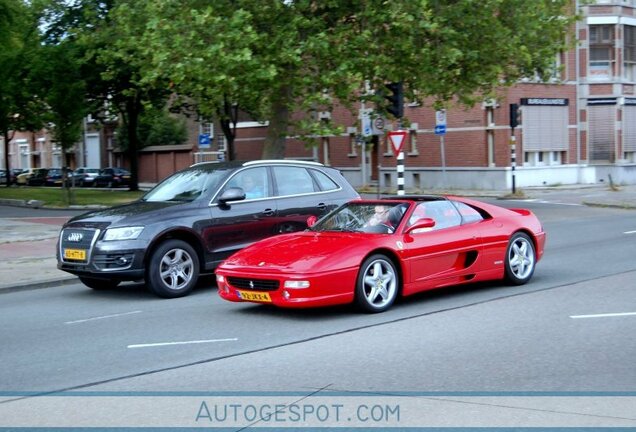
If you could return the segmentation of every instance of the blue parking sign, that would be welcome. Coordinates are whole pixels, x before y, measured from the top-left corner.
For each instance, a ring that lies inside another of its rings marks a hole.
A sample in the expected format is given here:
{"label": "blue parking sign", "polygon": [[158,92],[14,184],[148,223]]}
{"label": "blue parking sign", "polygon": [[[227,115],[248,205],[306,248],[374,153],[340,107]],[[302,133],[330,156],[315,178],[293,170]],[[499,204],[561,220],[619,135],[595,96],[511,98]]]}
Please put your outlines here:
{"label": "blue parking sign", "polygon": [[211,139],[210,134],[204,134],[199,134],[199,138],[198,143],[199,147],[209,147],[211,142]]}

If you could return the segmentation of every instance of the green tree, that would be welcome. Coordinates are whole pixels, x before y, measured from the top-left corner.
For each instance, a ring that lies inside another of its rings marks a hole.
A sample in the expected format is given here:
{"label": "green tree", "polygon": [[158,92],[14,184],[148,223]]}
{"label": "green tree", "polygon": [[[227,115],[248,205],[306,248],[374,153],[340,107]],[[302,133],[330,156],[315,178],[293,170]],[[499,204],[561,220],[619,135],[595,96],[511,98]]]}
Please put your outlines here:
{"label": "green tree", "polygon": [[[76,47],[71,41],[64,41],[56,45],[43,45],[39,50],[38,60],[33,67],[41,94],[41,98],[45,102],[48,109],[45,115],[53,141],[61,147],[63,158],[63,166],[69,167],[68,152],[81,140],[83,129],[83,119],[90,112],[86,100],[86,85],[81,74],[81,59]],[[67,193],[68,203],[73,203],[74,197],[67,181],[67,172],[64,171],[63,178]]]}
{"label": "green tree", "polygon": [[[170,115],[166,110],[153,108],[151,107],[142,113],[140,117],[138,132],[140,139],[141,148],[150,146],[173,145],[179,145],[185,143],[188,138],[187,128],[184,120]],[[125,129],[120,127],[117,132],[119,145],[126,150],[128,143]]]}
{"label": "green tree", "polygon": [[163,106],[169,93],[167,86],[155,88],[143,85],[138,77],[143,60],[137,53],[137,47],[131,45],[125,49],[115,49],[116,42],[121,36],[121,27],[112,18],[112,9],[118,4],[126,4],[129,0],[77,0],[71,3],[66,0],[38,0],[44,3],[44,20],[47,24],[47,39],[58,41],[72,41],[83,54],[82,69],[82,77],[86,83],[87,97],[92,104],[96,117],[100,118],[100,114],[117,114],[125,129],[127,142],[126,155],[130,165],[131,177],[130,190],[138,190],[138,179],[139,119],[146,106]]}
{"label": "green tree", "polygon": [[39,129],[42,124],[43,103],[37,96],[36,89],[33,85],[33,73],[31,69],[31,64],[37,57],[33,54],[38,45],[37,32],[33,29],[37,27],[31,10],[23,2],[14,0],[0,0],[0,131],[4,140],[5,167],[7,178],[6,186],[10,186],[10,176],[9,143],[17,130],[28,130],[33,131]]}
{"label": "green tree", "polygon": [[173,90],[196,99],[201,112],[227,119],[227,106],[238,106],[258,119],[270,121],[263,157],[283,157],[286,136],[315,130],[317,124],[316,111],[330,110],[336,101],[350,107],[361,98],[380,100],[364,91],[368,87],[381,90],[386,82],[402,81],[409,100],[431,99],[439,106],[454,100],[467,104],[525,76],[549,76],[553,68],[555,55],[566,47],[568,31],[574,18],[568,0],[361,0],[213,0],[140,0],[122,3],[113,11],[121,33],[115,44],[122,53],[134,46],[141,59],[143,80],[152,84],[167,77],[173,84]]}

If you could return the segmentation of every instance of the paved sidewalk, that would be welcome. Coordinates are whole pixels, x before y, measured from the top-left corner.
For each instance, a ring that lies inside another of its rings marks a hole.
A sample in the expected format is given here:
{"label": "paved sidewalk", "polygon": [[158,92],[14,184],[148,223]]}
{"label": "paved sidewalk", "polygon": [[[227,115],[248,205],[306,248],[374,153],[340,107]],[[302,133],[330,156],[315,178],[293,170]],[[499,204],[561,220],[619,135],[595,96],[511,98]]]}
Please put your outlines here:
{"label": "paved sidewalk", "polygon": [[[39,209],[32,209],[32,217],[22,218],[0,218],[0,292],[37,288],[78,282],[77,277],[56,269],[55,247],[61,226],[70,217],[66,216],[38,217]],[[446,192],[456,195],[465,196],[516,199],[541,200],[564,204],[615,207],[636,210],[636,186],[620,186],[618,191],[613,191],[606,185],[581,185],[545,188],[524,188],[522,197],[509,197],[510,191],[475,191],[455,190]],[[373,193],[367,192],[365,196],[374,197]]]}
{"label": "paved sidewalk", "polygon": [[70,217],[36,217],[37,210],[33,210],[34,217],[22,218],[0,218],[0,291],[43,287],[56,283],[66,281],[78,281],[77,277],[58,270],[56,266],[55,248],[60,229],[63,224]]}

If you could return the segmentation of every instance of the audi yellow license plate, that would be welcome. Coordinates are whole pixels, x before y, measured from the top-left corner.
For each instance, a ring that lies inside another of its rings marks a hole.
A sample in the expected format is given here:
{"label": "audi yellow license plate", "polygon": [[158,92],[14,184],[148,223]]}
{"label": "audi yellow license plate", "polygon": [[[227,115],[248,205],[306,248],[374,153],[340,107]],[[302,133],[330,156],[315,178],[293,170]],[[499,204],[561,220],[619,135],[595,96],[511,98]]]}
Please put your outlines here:
{"label": "audi yellow license plate", "polygon": [[246,291],[237,290],[239,297],[243,300],[251,301],[268,302],[272,301],[269,293],[264,292],[266,293]]}
{"label": "audi yellow license plate", "polygon": [[64,249],[64,258],[67,259],[78,260],[85,261],[86,259],[86,250],[78,249]]}

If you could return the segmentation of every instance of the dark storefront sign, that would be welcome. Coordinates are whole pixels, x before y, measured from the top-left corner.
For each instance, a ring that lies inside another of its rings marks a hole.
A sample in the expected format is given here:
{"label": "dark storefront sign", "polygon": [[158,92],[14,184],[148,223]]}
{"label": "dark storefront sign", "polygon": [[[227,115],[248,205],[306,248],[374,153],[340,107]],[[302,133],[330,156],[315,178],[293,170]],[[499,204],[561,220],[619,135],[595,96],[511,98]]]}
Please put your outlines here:
{"label": "dark storefront sign", "polygon": [[587,104],[588,106],[607,105],[616,105],[617,103],[617,98],[601,98],[597,99],[588,99]]}
{"label": "dark storefront sign", "polygon": [[527,106],[568,106],[570,100],[566,98],[521,98],[521,104]]}

